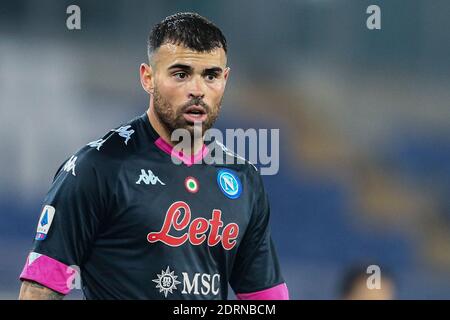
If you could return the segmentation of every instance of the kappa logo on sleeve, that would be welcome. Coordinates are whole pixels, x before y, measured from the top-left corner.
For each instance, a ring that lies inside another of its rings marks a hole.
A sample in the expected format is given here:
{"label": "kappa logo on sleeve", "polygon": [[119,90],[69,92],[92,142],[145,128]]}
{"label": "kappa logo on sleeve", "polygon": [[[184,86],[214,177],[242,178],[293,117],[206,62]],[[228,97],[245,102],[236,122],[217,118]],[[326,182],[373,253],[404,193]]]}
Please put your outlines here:
{"label": "kappa logo on sleeve", "polygon": [[54,207],[49,205],[45,205],[42,211],[39,221],[37,229],[37,233],[35,239],[40,241],[46,239],[49,229],[53,220],[53,218],[55,213],[55,209]]}
{"label": "kappa logo on sleeve", "polygon": [[119,135],[120,136],[125,139],[124,142],[126,146],[128,142],[131,138],[131,135],[136,131],[132,129],[131,125],[126,125],[128,126],[121,126],[120,128],[111,130],[112,131],[117,132]]}
{"label": "kappa logo on sleeve", "polygon": [[88,143],[87,145],[91,147],[92,148],[96,148],[99,152],[102,145],[107,141],[104,139],[99,139]]}
{"label": "kappa logo on sleeve", "polygon": [[67,172],[71,172],[73,176],[76,176],[75,172],[76,162],[78,157],[72,155],[70,159],[66,162],[62,170]]}

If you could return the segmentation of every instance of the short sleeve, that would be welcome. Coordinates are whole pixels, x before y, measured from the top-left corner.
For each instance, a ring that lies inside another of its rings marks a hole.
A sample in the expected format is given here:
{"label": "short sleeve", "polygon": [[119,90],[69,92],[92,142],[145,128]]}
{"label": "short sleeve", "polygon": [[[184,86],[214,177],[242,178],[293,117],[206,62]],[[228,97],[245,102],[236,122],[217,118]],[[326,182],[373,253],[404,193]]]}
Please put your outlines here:
{"label": "short sleeve", "polygon": [[254,205],[251,219],[238,250],[230,280],[230,285],[238,297],[248,294],[269,290],[284,285],[284,280],[281,274],[279,262],[274,244],[271,237],[269,221],[270,217],[270,206],[267,194],[264,189],[260,175],[258,173],[257,186],[254,187],[258,190]]}
{"label": "short sleeve", "polygon": [[69,289],[66,285],[67,279],[73,274],[72,265],[81,266],[88,256],[104,216],[106,199],[102,197],[102,179],[93,162],[84,154],[72,156],[60,167],[46,196],[44,202],[38,222],[36,237],[33,243],[32,249],[20,278],[35,281],[50,288],[62,293],[68,293]]}

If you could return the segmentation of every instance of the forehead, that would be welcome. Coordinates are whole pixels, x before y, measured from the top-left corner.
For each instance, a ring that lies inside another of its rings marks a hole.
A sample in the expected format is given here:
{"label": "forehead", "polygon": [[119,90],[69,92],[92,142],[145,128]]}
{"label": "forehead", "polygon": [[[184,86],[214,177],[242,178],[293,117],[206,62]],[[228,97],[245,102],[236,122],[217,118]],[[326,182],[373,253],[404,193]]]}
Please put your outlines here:
{"label": "forehead", "polygon": [[226,55],[223,48],[216,48],[208,52],[199,52],[191,49],[184,46],[171,43],[166,43],[162,45],[154,52],[152,57],[153,63],[159,67],[167,68],[174,64],[185,64],[194,68],[211,67],[220,67],[224,68],[226,65]]}

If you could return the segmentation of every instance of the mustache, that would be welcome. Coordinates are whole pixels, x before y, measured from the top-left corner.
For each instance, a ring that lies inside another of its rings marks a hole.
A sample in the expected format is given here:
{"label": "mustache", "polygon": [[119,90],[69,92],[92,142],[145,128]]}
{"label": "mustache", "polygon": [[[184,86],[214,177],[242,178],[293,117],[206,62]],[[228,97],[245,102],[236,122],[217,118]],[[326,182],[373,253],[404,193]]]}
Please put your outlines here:
{"label": "mustache", "polygon": [[203,107],[205,109],[206,113],[208,113],[210,112],[210,108],[208,104],[205,103],[202,99],[203,98],[193,98],[185,104],[180,108],[180,112],[182,113],[189,107],[195,105],[199,105]]}

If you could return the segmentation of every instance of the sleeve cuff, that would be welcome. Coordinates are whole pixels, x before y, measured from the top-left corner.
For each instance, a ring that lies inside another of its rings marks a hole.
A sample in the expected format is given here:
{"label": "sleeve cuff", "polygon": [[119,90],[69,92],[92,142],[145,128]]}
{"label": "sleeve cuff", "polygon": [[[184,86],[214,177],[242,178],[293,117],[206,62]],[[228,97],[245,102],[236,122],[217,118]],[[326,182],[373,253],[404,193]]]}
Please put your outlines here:
{"label": "sleeve cuff", "polygon": [[284,282],[282,284],[275,286],[271,288],[251,293],[245,293],[237,294],[237,298],[240,300],[289,300],[289,294],[287,286]]}
{"label": "sleeve cuff", "polygon": [[28,280],[36,282],[57,292],[66,295],[71,291],[71,287],[73,276],[76,272],[76,270],[48,256],[32,252],[31,252],[27,258],[26,263],[20,276],[20,280]]}

